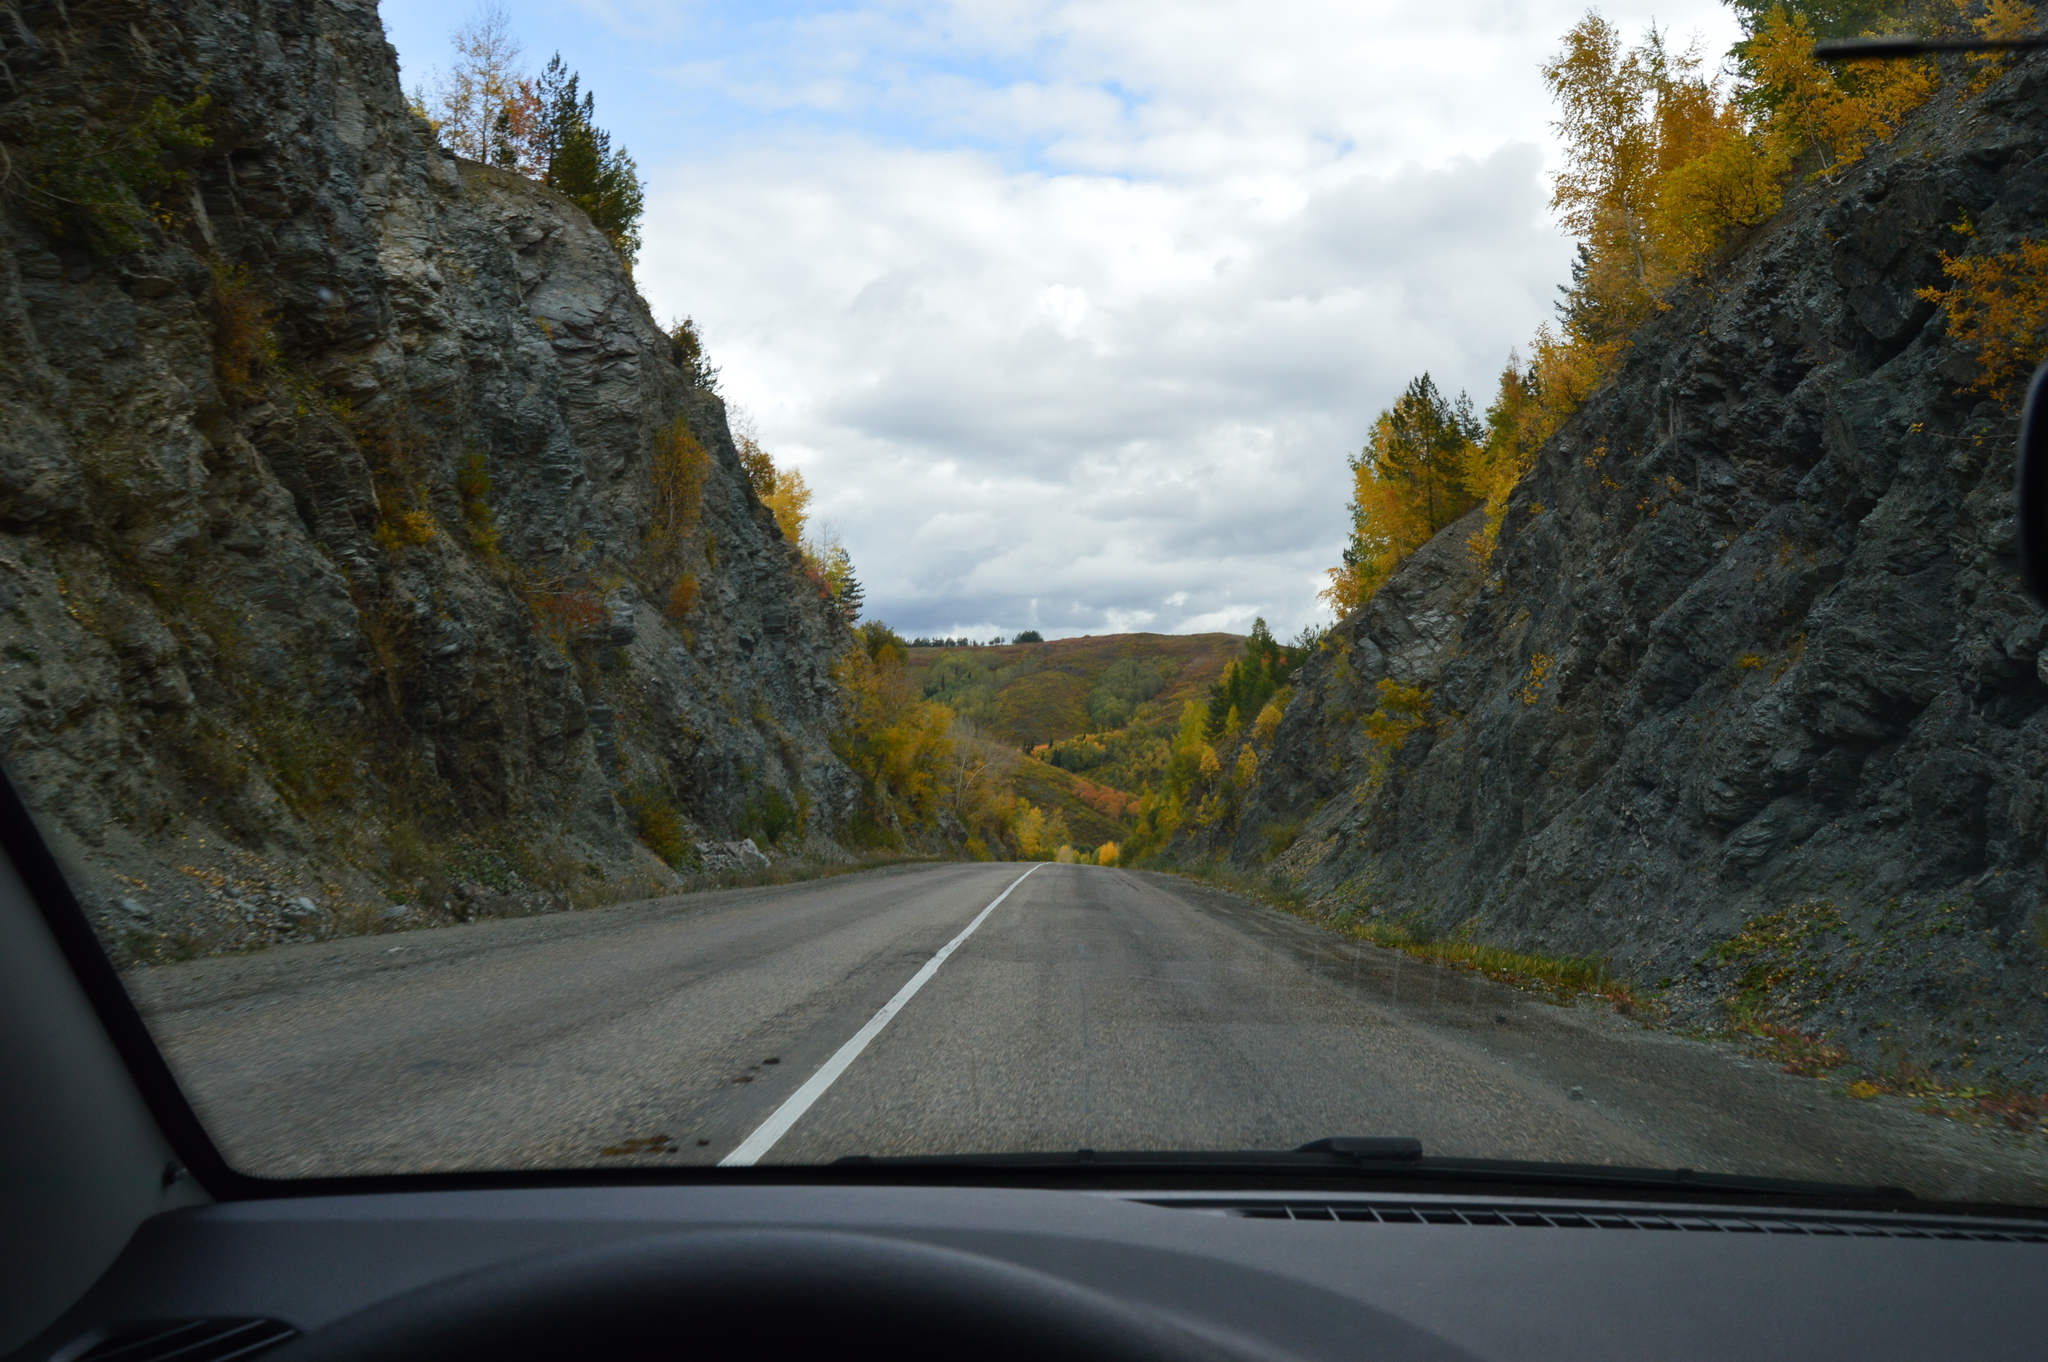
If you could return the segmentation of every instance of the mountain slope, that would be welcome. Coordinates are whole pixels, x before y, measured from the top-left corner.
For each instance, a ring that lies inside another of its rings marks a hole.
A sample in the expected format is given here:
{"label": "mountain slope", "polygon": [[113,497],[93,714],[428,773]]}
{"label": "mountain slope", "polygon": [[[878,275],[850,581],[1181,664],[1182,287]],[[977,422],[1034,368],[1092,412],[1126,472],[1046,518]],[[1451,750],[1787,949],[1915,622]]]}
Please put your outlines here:
{"label": "mountain slope", "polygon": [[[1444,530],[1303,668],[1290,706],[1234,816],[1183,834],[1180,850],[1267,863],[1305,884],[1325,905],[1558,954],[1598,954],[1696,1019],[1746,1018],[1823,1032],[1873,1065],[1924,1064],[1943,1076],[2042,1084],[2048,1031],[2048,882],[2041,857],[2048,834],[2048,618],[2018,591],[2010,500],[2014,412],[1966,390],[1977,368],[1918,290],[1942,282],[1941,251],[2006,252],[2048,218],[2048,65],[2035,58],[1967,104],[1939,94],[1896,141],[1832,181],[1795,185],[1786,206],[1638,333],[1622,366],[1545,447],[1483,572],[1463,550],[1469,525]],[[1383,681],[1427,695],[1426,727],[1364,724],[1388,696]],[[1973,242],[1949,230],[1968,214]]]}
{"label": "mountain slope", "polygon": [[[618,256],[579,209],[537,183],[449,156],[407,108],[374,5],[360,0],[268,0],[158,7],[75,0],[18,6],[0,134],[13,167],[0,243],[0,753],[111,933],[147,955],[465,912],[488,888],[539,903],[612,896],[671,883],[693,840],[758,830],[771,810],[802,809],[811,846],[824,853],[856,790],[828,742],[840,709],[829,666],[847,639],[747,484],[717,399],[680,369]],[[154,98],[196,119],[205,146],[168,147],[183,183],[137,186],[128,243],[109,242],[118,212],[49,197],[79,165],[146,136]]]}

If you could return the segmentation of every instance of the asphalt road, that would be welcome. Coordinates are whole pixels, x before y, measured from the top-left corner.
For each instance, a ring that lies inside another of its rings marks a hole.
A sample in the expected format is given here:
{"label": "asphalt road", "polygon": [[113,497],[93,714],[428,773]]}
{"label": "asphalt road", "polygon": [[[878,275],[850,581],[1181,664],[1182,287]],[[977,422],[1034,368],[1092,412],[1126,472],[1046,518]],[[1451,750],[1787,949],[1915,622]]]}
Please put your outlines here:
{"label": "asphalt road", "polygon": [[2039,1202],[2048,1198],[2048,1159],[2037,1145],[1914,1113],[1894,1098],[1860,1103],[1717,1045],[1644,1029],[1591,1005],[1565,1009],[1478,978],[1333,936],[1287,915],[1175,877],[1084,866],[1039,866],[969,933],[876,1032],[870,1023],[1029,866],[946,864],[675,898],[602,910],[320,943],[136,971],[129,983],[213,1135],[237,1167],[271,1176],[469,1168],[714,1163],[732,1156],[864,1029],[873,1037],[761,1156],[761,1163],[821,1161],[844,1155],[1038,1150],[1287,1148],[1327,1134],[1415,1135],[1430,1154],[1610,1163],[1902,1185],[1925,1196]]}

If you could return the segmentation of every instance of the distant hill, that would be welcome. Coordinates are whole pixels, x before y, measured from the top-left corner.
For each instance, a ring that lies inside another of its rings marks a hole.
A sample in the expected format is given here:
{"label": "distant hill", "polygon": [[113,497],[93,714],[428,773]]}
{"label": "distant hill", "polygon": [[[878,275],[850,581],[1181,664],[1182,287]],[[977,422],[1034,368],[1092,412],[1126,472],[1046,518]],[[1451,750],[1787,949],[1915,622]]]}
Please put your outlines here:
{"label": "distant hill", "polygon": [[1121,813],[1133,797],[1029,757],[1020,757],[1008,773],[1008,789],[1050,814],[1057,813],[1065,819],[1071,843],[1082,850],[1093,850],[1105,841],[1121,842],[1130,830]]}
{"label": "distant hill", "polygon": [[1186,699],[1204,699],[1226,664],[1242,654],[1244,637],[1226,633],[1187,635],[1130,633],[988,647],[910,649],[908,669],[926,696],[946,704],[992,739],[1025,748],[1176,716]]}

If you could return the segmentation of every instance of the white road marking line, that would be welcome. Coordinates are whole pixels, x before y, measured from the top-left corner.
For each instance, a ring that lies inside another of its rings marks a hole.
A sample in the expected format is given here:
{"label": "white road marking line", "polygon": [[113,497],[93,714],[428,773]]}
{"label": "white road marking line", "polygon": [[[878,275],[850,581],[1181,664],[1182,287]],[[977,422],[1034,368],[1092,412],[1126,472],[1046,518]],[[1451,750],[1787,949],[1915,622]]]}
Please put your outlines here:
{"label": "white road marking line", "polygon": [[734,1150],[719,1162],[718,1167],[750,1167],[769,1151],[846,1070],[857,1057],[937,971],[946,960],[1016,888],[1040,866],[1036,865],[1017,878],[959,933],[919,969],[905,985],[808,1080]]}

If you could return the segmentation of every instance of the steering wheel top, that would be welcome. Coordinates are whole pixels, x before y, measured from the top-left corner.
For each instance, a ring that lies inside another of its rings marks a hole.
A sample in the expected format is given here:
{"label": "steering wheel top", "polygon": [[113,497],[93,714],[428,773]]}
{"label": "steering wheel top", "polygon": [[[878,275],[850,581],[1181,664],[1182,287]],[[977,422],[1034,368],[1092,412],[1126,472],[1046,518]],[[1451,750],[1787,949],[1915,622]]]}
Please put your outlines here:
{"label": "steering wheel top", "polygon": [[957,1250],[863,1235],[791,1230],[735,1230],[658,1234],[596,1249],[528,1258],[462,1275],[364,1310],[294,1342],[275,1354],[278,1362],[437,1362],[464,1356],[514,1362],[672,1358],[771,1357],[804,1349],[837,1359],[885,1358],[1072,1359],[1076,1362],[1187,1362],[1236,1356],[1173,1323],[1049,1276]]}

